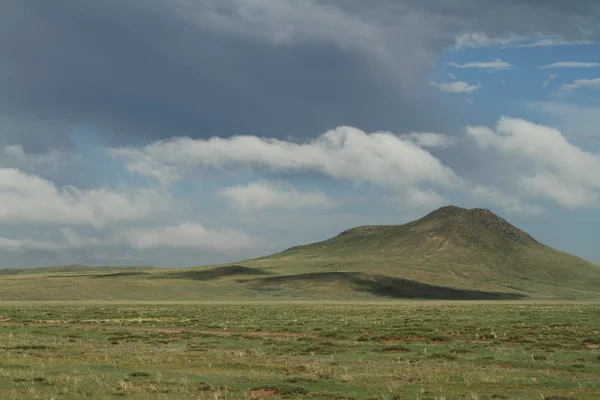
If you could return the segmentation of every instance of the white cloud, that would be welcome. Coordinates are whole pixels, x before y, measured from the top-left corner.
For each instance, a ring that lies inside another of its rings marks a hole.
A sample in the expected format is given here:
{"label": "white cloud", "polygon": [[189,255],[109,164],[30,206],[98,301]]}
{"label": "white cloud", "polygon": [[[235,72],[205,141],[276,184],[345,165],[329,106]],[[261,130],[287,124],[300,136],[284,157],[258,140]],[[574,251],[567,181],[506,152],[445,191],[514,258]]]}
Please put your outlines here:
{"label": "white cloud", "polygon": [[107,151],[108,155],[117,158],[129,160],[125,166],[126,170],[130,173],[153,178],[165,186],[182,179],[183,169],[183,165],[169,165],[154,158],[149,154],[145,154],[137,149],[131,148],[114,148]]}
{"label": "white cloud", "polygon": [[0,157],[0,165],[4,167],[14,167],[31,171],[36,171],[38,170],[46,172],[49,170],[56,170],[74,163],[76,159],[56,150],[38,154],[26,153],[22,145],[18,144],[6,145],[3,150],[3,157]]}
{"label": "white cloud", "polygon": [[524,120],[502,117],[498,123],[495,131],[485,127],[467,127],[467,133],[483,148],[496,148],[506,155],[518,157],[529,162],[531,169],[516,178],[516,184],[529,193],[550,199],[567,208],[595,207],[599,205],[600,191],[600,175],[594,172],[600,170],[600,156],[587,152],[572,144],[557,129],[535,124]]}
{"label": "white cloud", "polygon": [[551,64],[540,67],[540,68],[544,69],[557,68],[589,68],[600,67],[600,63],[594,62],[558,62]]}
{"label": "white cloud", "polygon": [[553,200],[564,207],[572,209],[586,207],[596,207],[599,203],[599,194],[598,189],[600,186],[596,184],[589,186],[577,180],[573,181],[569,179],[571,176],[563,173],[542,172],[533,176],[521,178],[519,185],[530,192],[544,196]]}
{"label": "white cloud", "polygon": [[505,193],[496,187],[480,185],[476,185],[468,191],[470,195],[479,201],[496,206],[500,207],[509,213],[530,216],[536,216],[543,213],[543,209],[537,205],[529,204],[524,204],[518,196]]}
{"label": "white cloud", "polygon": [[491,61],[481,61],[471,62],[463,64],[459,64],[455,62],[450,62],[445,65],[457,68],[473,68],[484,69],[497,70],[510,69],[514,67],[514,66],[507,62],[498,59]]}
{"label": "white cloud", "polygon": [[547,37],[516,45],[515,47],[520,48],[540,47],[561,46],[586,45],[596,44],[595,42],[586,40],[567,40],[563,38],[557,37]]}
{"label": "white cloud", "polygon": [[133,248],[143,250],[160,248],[183,249],[192,249],[213,251],[223,253],[244,251],[253,249],[262,242],[242,232],[231,229],[220,229],[218,230],[208,229],[199,224],[191,223],[183,223],[176,226],[161,227],[150,229],[135,229],[122,233],[117,236],[118,243],[125,243]]}
{"label": "white cloud", "polygon": [[399,191],[393,193],[376,196],[367,196],[354,198],[353,201],[360,205],[372,207],[374,204],[381,203],[391,207],[395,210],[409,210],[416,213],[415,216],[422,212],[428,212],[445,204],[446,200],[444,196],[429,188],[408,188],[410,189]]}
{"label": "white cloud", "polygon": [[558,74],[553,73],[549,75],[549,76],[544,82],[542,86],[545,87],[549,85],[551,81],[555,79],[558,75]]}
{"label": "white cloud", "polygon": [[25,153],[22,145],[9,145],[4,147],[4,153],[5,155],[16,159],[20,159],[24,157]]}
{"label": "white cloud", "polygon": [[415,189],[408,190],[403,193],[400,193],[399,198],[403,205],[407,205],[414,208],[417,207],[423,209],[431,210],[442,205],[445,201],[443,196],[436,192],[430,189],[426,189],[426,190],[414,188]]}
{"label": "white cloud", "polygon": [[429,81],[429,86],[437,88],[442,91],[454,93],[471,93],[481,87],[481,84],[479,83],[476,85],[470,85],[467,83],[462,81],[458,81],[447,83],[440,83],[433,81]]}
{"label": "white cloud", "polygon": [[262,169],[279,172],[317,172],[334,179],[369,183],[393,189],[413,186],[421,182],[450,187],[460,184],[460,178],[430,153],[414,143],[413,139],[386,132],[366,133],[353,127],[339,127],[305,143],[299,143],[253,136],[239,136],[228,138],[213,138],[208,140],[179,138],[156,142],[140,149],[128,148],[111,150],[111,154],[125,160],[127,168],[144,176],[155,177],[167,169],[183,174],[196,168],[231,169],[250,168],[256,170]]}
{"label": "white cloud", "polygon": [[527,102],[523,103],[524,107],[540,114],[553,125],[565,133],[568,133],[568,138],[587,137],[596,137],[600,138],[600,107],[594,107],[577,105],[561,102],[556,102],[538,101],[536,102]]}
{"label": "white cloud", "polygon": [[32,250],[58,251],[79,249],[121,247],[126,246],[135,250],[166,249],[187,249],[213,251],[220,253],[234,253],[247,250],[251,250],[262,245],[262,241],[237,230],[229,229],[208,229],[197,223],[183,223],[178,225],[147,228],[135,228],[99,237],[90,237],[82,236],[69,228],[60,228],[61,236],[53,240],[18,239],[0,238],[0,249],[16,252],[26,252]]}
{"label": "white cloud", "polygon": [[452,74],[453,73],[449,73],[447,74],[450,79],[453,80],[457,80],[457,79],[456,75]]}
{"label": "white cloud", "polygon": [[447,147],[455,143],[455,139],[449,136],[436,133],[426,132],[415,132],[402,136],[412,141],[418,146],[423,148],[440,147]]}
{"label": "white cloud", "polygon": [[38,176],[25,173],[15,168],[0,168],[0,221],[7,222],[26,223],[61,224],[84,224],[99,227],[110,221],[132,220],[142,218],[164,209],[170,205],[171,199],[168,194],[152,190],[145,190],[115,191],[105,188],[84,190],[71,186],[57,188],[53,183]]}
{"label": "white cloud", "polygon": [[83,240],[73,231],[67,228],[61,228],[60,231],[61,235],[58,239],[50,240],[41,240],[29,238],[21,239],[0,238],[0,249],[16,252],[26,252],[32,250],[56,251],[60,250],[82,248],[87,246],[104,244],[104,241],[96,239]]}
{"label": "white cloud", "polygon": [[600,89],[600,77],[596,78],[590,79],[580,79],[571,84],[565,84],[561,86],[561,90],[566,91],[571,91],[585,87],[593,89]]}
{"label": "white cloud", "polygon": [[472,32],[459,35],[455,38],[454,44],[451,49],[455,51],[470,48],[493,47],[506,45],[523,39],[523,37],[512,35],[504,37],[495,37],[497,38],[490,37],[482,33]]}
{"label": "white cloud", "polygon": [[456,51],[471,48],[496,47],[505,48],[518,48],[541,47],[559,46],[588,45],[595,44],[595,42],[587,40],[569,40],[556,36],[545,36],[531,37],[515,35],[514,34],[501,37],[490,37],[485,34],[476,32],[462,34],[457,36],[451,50]]}
{"label": "white cloud", "polygon": [[19,252],[24,251],[27,246],[26,242],[30,242],[32,241],[18,240],[6,238],[0,238],[0,249],[9,251],[14,252]]}
{"label": "white cloud", "polygon": [[220,193],[226,200],[230,206],[244,211],[248,211],[268,209],[290,209],[331,207],[334,201],[321,192],[316,190],[303,192],[281,182],[275,182],[261,181],[259,182],[253,182],[246,185],[240,185],[223,189]]}
{"label": "white cloud", "polygon": [[494,131],[488,127],[482,126],[470,126],[466,128],[468,136],[469,136],[476,141],[479,146],[483,149],[487,149],[493,145],[497,143],[497,137]]}

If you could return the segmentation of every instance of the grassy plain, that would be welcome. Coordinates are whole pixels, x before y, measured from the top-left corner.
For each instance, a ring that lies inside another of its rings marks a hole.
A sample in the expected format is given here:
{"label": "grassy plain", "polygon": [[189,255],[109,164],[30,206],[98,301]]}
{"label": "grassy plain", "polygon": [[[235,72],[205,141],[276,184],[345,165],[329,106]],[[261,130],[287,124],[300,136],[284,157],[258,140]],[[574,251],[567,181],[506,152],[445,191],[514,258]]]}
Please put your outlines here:
{"label": "grassy plain", "polygon": [[0,303],[0,399],[235,399],[258,398],[471,400],[498,399],[600,399],[600,304],[588,303],[476,302],[284,303],[173,303],[169,304],[63,303]]}

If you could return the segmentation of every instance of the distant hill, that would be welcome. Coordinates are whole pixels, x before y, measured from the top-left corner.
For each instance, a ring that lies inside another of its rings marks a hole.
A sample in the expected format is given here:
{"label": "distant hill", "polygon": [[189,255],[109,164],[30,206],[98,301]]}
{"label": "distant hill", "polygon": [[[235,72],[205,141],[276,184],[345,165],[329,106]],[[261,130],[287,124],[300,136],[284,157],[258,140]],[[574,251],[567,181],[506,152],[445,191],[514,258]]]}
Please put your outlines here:
{"label": "distant hill", "polygon": [[29,268],[12,268],[0,269],[0,275],[11,275],[34,274],[63,273],[72,273],[76,274],[81,273],[93,273],[112,272],[137,271],[153,269],[155,267],[149,266],[91,266],[72,264],[73,265],[52,266]]}
{"label": "distant hill", "polygon": [[242,263],[275,271],[279,274],[318,273],[341,271],[377,274],[447,287],[471,290],[504,291],[529,297],[562,298],[590,298],[600,297],[600,266],[544,245],[529,235],[487,209],[467,209],[454,206],[445,206],[430,213],[418,220],[403,225],[385,225],[363,226],[349,229],[330,239],[324,241],[291,248],[280,253]]}
{"label": "distant hill", "polygon": [[546,246],[487,209],[468,209],[447,205],[415,221],[400,225],[377,225],[352,228],[324,241],[294,247],[279,253],[230,265],[181,269],[160,269],[148,267],[95,267],[73,266],[0,271],[0,300],[191,300],[282,299],[286,300],[319,299],[344,300],[405,299],[486,300],[551,299],[600,300],[600,266]]}

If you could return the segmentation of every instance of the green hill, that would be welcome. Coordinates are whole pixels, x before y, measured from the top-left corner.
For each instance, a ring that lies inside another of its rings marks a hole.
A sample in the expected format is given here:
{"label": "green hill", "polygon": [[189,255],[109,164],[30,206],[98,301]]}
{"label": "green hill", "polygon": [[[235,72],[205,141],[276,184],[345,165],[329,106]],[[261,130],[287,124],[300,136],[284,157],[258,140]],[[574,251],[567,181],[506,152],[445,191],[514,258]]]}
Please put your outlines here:
{"label": "green hill", "polygon": [[533,297],[558,298],[600,298],[600,266],[541,244],[529,235],[487,209],[466,209],[453,206],[446,206],[432,212],[421,219],[402,225],[363,226],[347,230],[328,240],[292,248],[277,254],[253,260],[243,264],[259,267],[278,274],[291,274],[300,271],[307,273],[320,273],[336,271],[377,274],[446,287],[469,290],[499,291]]}
{"label": "green hill", "polygon": [[70,266],[0,272],[0,300],[167,300],[316,299],[354,300],[367,299],[461,299],[494,300],[517,299],[600,299],[600,266],[541,244],[532,237],[487,209],[470,209],[448,206],[434,211],[420,219],[403,225],[363,226],[347,230],[328,240],[291,248],[279,253],[230,265],[181,269],[162,269],[147,267],[92,267]]}
{"label": "green hill", "polygon": [[29,268],[12,268],[0,269],[0,275],[28,275],[37,274],[60,273],[70,273],[74,274],[87,273],[98,273],[121,272],[129,272],[142,271],[154,269],[152,266],[101,266],[93,267],[82,265],[72,264],[74,265],[53,266]]}

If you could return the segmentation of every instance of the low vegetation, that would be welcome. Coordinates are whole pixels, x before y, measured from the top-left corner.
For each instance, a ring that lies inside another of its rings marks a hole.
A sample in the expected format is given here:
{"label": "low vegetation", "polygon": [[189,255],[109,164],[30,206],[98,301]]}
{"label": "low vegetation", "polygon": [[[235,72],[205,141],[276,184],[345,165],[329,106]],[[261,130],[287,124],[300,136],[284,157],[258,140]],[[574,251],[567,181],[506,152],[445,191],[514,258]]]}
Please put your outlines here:
{"label": "low vegetation", "polygon": [[496,399],[600,399],[600,318],[600,304],[532,303],[345,303],[331,304],[298,302],[294,303],[200,304],[103,304],[72,303],[57,305],[30,303],[0,305],[0,399],[255,399],[270,398],[339,399],[489,400]]}

